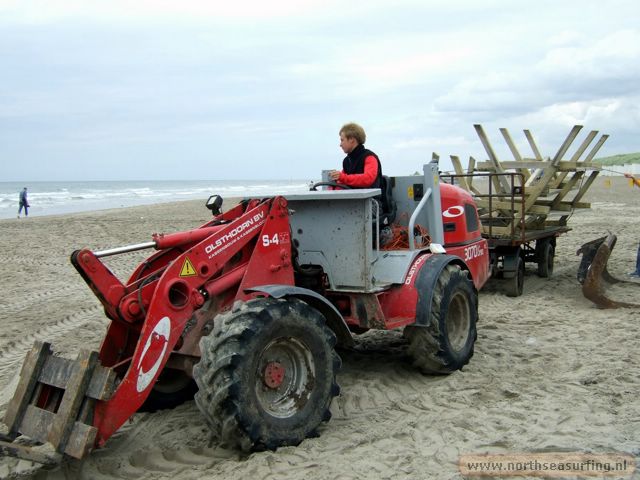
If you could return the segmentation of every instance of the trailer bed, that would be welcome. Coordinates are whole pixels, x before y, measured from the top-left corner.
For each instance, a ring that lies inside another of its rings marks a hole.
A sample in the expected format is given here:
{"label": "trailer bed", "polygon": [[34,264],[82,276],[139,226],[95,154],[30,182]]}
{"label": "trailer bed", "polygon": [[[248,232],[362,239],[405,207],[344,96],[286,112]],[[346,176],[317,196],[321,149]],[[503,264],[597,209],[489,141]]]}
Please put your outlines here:
{"label": "trailer bed", "polygon": [[571,230],[571,228],[564,226],[551,226],[541,230],[526,230],[516,237],[509,235],[499,235],[489,236],[488,234],[482,236],[489,242],[489,248],[501,246],[516,246],[535,241],[552,237],[556,237]]}

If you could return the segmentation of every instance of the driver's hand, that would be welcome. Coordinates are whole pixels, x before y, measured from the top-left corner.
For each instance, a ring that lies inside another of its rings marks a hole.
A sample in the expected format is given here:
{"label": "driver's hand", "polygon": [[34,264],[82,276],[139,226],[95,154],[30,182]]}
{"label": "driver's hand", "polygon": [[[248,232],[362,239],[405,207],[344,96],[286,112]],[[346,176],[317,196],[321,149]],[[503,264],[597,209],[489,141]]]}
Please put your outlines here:
{"label": "driver's hand", "polygon": [[340,171],[335,170],[331,170],[330,172],[329,170],[329,178],[334,181],[336,181],[339,179],[340,175]]}

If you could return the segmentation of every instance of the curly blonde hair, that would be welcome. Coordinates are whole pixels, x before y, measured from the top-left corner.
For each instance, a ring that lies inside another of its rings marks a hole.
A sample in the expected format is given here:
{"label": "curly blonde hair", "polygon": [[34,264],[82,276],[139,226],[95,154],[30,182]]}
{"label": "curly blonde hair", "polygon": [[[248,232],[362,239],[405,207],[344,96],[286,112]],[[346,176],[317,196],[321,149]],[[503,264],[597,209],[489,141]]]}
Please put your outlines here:
{"label": "curly blonde hair", "polygon": [[343,134],[347,139],[354,138],[358,141],[359,144],[364,144],[366,140],[366,134],[362,126],[355,123],[347,123],[340,128],[339,134]]}

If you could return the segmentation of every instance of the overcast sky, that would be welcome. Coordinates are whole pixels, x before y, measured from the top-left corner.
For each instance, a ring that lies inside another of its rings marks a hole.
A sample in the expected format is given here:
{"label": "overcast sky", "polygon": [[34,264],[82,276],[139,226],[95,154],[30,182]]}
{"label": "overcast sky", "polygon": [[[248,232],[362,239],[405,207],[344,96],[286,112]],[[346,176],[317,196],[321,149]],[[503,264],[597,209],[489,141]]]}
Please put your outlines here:
{"label": "overcast sky", "polygon": [[521,130],[530,128],[544,156],[552,156],[575,123],[586,126],[576,144],[592,129],[612,135],[597,156],[640,151],[640,3],[636,1],[460,1],[396,0],[341,1],[323,0],[180,1],[0,0],[0,181],[155,179],[316,179],[323,168],[339,168],[343,155],[338,146],[338,128],[347,121],[361,122],[367,132],[367,146],[380,155],[385,174],[412,174],[437,151],[443,158],[443,169],[449,169],[448,156],[487,158],[472,125],[482,123],[500,157],[510,159],[497,128],[507,126],[525,156],[533,156]]}

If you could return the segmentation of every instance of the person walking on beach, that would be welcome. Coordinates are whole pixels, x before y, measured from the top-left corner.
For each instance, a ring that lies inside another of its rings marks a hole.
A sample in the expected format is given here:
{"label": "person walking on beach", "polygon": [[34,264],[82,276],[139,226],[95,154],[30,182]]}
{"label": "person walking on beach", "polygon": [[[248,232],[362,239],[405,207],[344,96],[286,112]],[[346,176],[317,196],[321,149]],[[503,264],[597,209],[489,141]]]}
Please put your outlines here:
{"label": "person walking on beach", "polygon": [[[639,243],[637,254],[636,264],[636,268],[634,272],[629,273],[630,276],[635,277],[640,277],[640,245]],[[626,173],[625,172],[624,176],[629,179],[633,180],[634,186],[636,186],[640,188],[640,178],[637,178],[630,174]]]}
{"label": "person walking on beach", "polygon": [[25,217],[28,217],[28,209],[30,205],[29,205],[27,197],[27,187],[23,187],[25,188],[19,193],[19,208],[17,218],[20,218],[20,215],[23,208],[24,208],[24,211]]}

